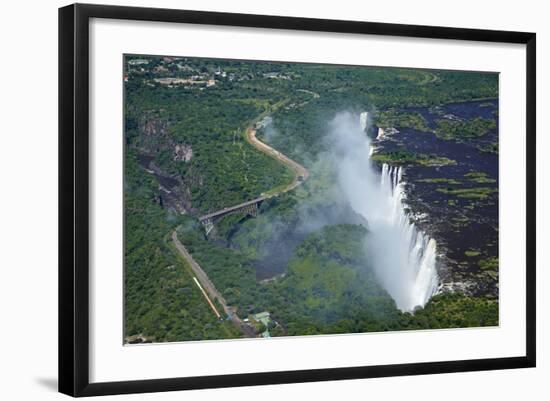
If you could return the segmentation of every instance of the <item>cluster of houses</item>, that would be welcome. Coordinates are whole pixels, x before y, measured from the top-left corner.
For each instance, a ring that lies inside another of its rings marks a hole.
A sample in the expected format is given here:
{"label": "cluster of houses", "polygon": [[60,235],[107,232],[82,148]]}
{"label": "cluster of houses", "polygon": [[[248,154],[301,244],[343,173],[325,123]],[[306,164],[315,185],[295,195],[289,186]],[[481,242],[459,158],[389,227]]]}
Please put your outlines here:
{"label": "cluster of houses", "polygon": [[[158,84],[168,87],[200,88],[201,90],[205,88],[215,86],[217,82],[216,77],[227,78],[228,74],[220,69],[214,72],[202,71],[185,63],[184,59],[176,57],[163,57],[162,59],[132,58],[127,61],[126,71],[124,77],[124,81],[128,82],[132,75],[144,76],[148,73],[158,76],[153,78],[146,78],[148,86],[154,86]],[[234,78],[234,74],[229,74],[229,79]]]}
{"label": "cluster of houses", "polygon": [[[151,73],[157,77],[151,78],[146,78],[148,86],[154,86],[158,84],[168,87],[200,88],[201,90],[205,88],[215,86],[220,80],[227,81],[240,81],[254,79],[256,75],[249,73],[238,74],[234,72],[225,71],[219,66],[215,69],[196,66],[187,62],[185,58],[177,57],[148,58],[140,57],[132,58],[127,59],[127,64],[125,70],[124,81],[127,82],[135,76],[146,76]],[[279,72],[267,72],[258,76],[264,79],[282,79],[287,80],[292,78]]]}
{"label": "cluster of houses", "polygon": [[199,85],[208,87],[213,86],[217,83],[214,79],[208,79],[204,80],[203,77],[196,75],[189,78],[165,77],[158,78],[154,78],[154,81],[162,85],[167,85],[165,86],[173,87],[179,85],[189,86],[190,85]]}

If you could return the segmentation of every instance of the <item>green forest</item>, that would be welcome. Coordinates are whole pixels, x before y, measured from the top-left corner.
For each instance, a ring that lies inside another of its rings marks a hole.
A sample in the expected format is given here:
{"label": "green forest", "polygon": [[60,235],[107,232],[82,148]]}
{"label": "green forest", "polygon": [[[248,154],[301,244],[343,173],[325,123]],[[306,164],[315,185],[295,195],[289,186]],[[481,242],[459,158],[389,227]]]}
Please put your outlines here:
{"label": "green forest", "polygon": [[[484,118],[455,121],[442,118],[432,127],[421,114],[408,108],[441,106],[449,103],[498,98],[498,74],[416,69],[260,62],[174,57],[127,55],[125,59],[124,137],[125,141],[124,176],[124,334],[126,343],[225,339],[245,336],[216,299],[213,303],[223,315],[218,319],[193,280],[194,270],[175,248],[171,236],[173,231],[241,320],[253,320],[255,315],[267,310],[272,321],[266,328],[271,336],[301,335],[490,326],[498,325],[498,298],[457,292],[436,294],[424,307],[412,312],[401,312],[376,277],[364,243],[371,234],[366,223],[349,207],[336,201],[329,164],[318,162],[327,145],[322,139],[336,111],[371,111],[376,127],[408,127],[435,134],[440,140],[466,142],[495,129],[495,122]],[[204,214],[242,203],[289,184],[294,178],[294,172],[274,158],[250,146],[246,134],[248,128],[257,127],[259,139],[308,168],[312,176],[296,189],[265,200],[260,204],[257,216],[232,214],[217,221],[213,232],[207,236],[200,219]],[[425,167],[452,165],[454,161],[445,156],[405,149],[378,154],[378,161],[396,165],[413,164]],[[443,184],[438,193],[461,197],[484,196],[486,192],[452,186],[447,182],[431,182]],[[478,269],[491,272],[499,271],[496,259],[487,257],[475,262]],[[318,227],[303,228],[310,215],[323,215],[328,222]],[[487,185],[488,177],[474,173],[463,179],[475,185]],[[278,271],[269,278],[259,277],[258,269],[265,265]],[[481,145],[489,155],[495,151],[489,143]],[[267,115],[273,122],[261,125]]]}

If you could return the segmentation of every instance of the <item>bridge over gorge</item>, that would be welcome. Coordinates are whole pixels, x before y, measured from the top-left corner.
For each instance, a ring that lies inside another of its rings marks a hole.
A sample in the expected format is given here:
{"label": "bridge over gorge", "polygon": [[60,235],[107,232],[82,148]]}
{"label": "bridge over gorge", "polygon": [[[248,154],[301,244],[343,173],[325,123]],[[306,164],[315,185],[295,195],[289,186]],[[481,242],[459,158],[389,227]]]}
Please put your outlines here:
{"label": "bridge over gorge", "polygon": [[204,225],[207,236],[213,230],[215,223],[225,216],[233,214],[237,214],[257,216],[259,206],[264,200],[282,193],[292,190],[303,183],[309,176],[308,170],[301,165],[275,149],[257,139],[256,134],[256,129],[253,127],[249,127],[246,133],[246,137],[248,142],[257,149],[274,158],[292,170],[295,176],[292,182],[280,191],[267,195],[263,195],[259,197],[243,203],[229,207],[202,216],[198,219]]}
{"label": "bridge over gorge", "polygon": [[236,214],[249,215],[253,216],[257,216],[259,204],[263,201],[269,197],[262,196],[261,197],[236,205],[229,207],[207,214],[203,216],[199,217],[199,221],[201,222],[205,229],[207,235],[211,232],[214,227],[214,224],[222,218],[229,215]]}

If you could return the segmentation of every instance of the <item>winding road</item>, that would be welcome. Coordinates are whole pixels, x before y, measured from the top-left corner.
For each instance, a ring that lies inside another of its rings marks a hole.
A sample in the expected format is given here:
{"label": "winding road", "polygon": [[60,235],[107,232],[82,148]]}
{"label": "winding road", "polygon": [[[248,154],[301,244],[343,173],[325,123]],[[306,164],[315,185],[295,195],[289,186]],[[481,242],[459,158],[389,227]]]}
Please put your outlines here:
{"label": "winding road", "polygon": [[[261,196],[261,197],[243,204],[223,209],[222,211],[241,207],[246,204],[262,199],[269,198],[293,190],[307,180],[309,176],[309,171],[303,166],[277,150],[259,140],[256,136],[257,130],[253,127],[267,114],[264,112],[250,124],[246,131],[246,139],[249,144],[258,150],[277,160],[289,168],[294,172],[294,178],[291,183],[279,190]],[[246,337],[256,337],[254,330],[240,319],[236,313],[236,308],[228,305],[225,299],[216,288],[206,273],[194,259],[182,243],[178,239],[176,230],[174,230],[171,235],[172,240],[177,251],[188,263],[196,278],[202,287],[211,299],[217,300],[233,323]],[[308,93],[311,93],[314,99],[318,99],[319,95],[310,91],[302,90]],[[208,297],[205,297],[214,311],[217,315],[217,311]],[[212,216],[221,211],[211,213]],[[277,109],[271,109],[271,114]]]}
{"label": "winding road", "polygon": [[[206,220],[216,216],[225,214],[229,211],[237,210],[241,208],[264,200],[292,190],[307,180],[309,176],[309,171],[303,166],[269,145],[259,140],[256,135],[258,131],[254,128],[258,122],[266,116],[268,112],[264,112],[253,121],[246,130],[246,139],[249,144],[258,150],[275,159],[292,170],[294,174],[294,179],[287,185],[281,189],[277,190],[272,190],[265,193],[262,193],[260,197],[235,205],[218,210],[199,217],[200,221]],[[318,99],[319,95],[311,91],[301,90],[312,95],[314,99]],[[270,113],[276,112],[277,108],[273,108]]]}
{"label": "winding road", "polygon": [[[287,192],[292,190],[308,179],[309,173],[307,169],[303,166],[269,145],[261,141],[256,137],[257,131],[255,128],[257,122],[269,114],[263,113],[252,122],[246,131],[246,138],[249,144],[258,150],[277,160],[292,170],[295,176],[292,182],[281,190],[272,193],[266,197],[276,196],[281,193]],[[307,93],[313,96],[311,99],[300,104],[299,107],[303,107],[312,100],[319,99],[320,97],[319,93],[304,89],[297,89],[297,91]],[[286,103],[281,101],[278,105],[272,108],[269,113],[272,114]]]}
{"label": "winding road", "polygon": [[307,169],[298,163],[277,150],[262,142],[255,136],[257,132],[252,126],[247,129],[247,141],[257,149],[274,158],[291,169],[295,175],[293,181],[281,190],[270,194],[271,197],[292,190],[303,183],[309,177],[309,173]]}

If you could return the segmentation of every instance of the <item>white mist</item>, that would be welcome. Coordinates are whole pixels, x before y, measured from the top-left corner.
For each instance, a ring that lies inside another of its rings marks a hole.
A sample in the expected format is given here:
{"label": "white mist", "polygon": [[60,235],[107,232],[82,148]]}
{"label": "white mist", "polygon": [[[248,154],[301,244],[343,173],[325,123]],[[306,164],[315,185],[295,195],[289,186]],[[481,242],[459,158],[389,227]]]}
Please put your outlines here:
{"label": "white mist", "polygon": [[340,188],[354,210],[367,220],[370,233],[366,242],[367,253],[372,260],[372,265],[379,280],[395,301],[398,308],[403,311],[412,311],[418,306],[424,306],[437,290],[438,282],[436,267],[436,242],[416,228],[405,211],[403,203],[405,196],[404,186],[401,180],[403,171],[401,167],[391,167],[384,164],[381,173],[373,166],[370,159],[372,152],[371,141],[365,133],[368,123],[368,113],[364,112],[359,116],[349,113],[339,113],[332,122],[330,141],[334,156]]}

